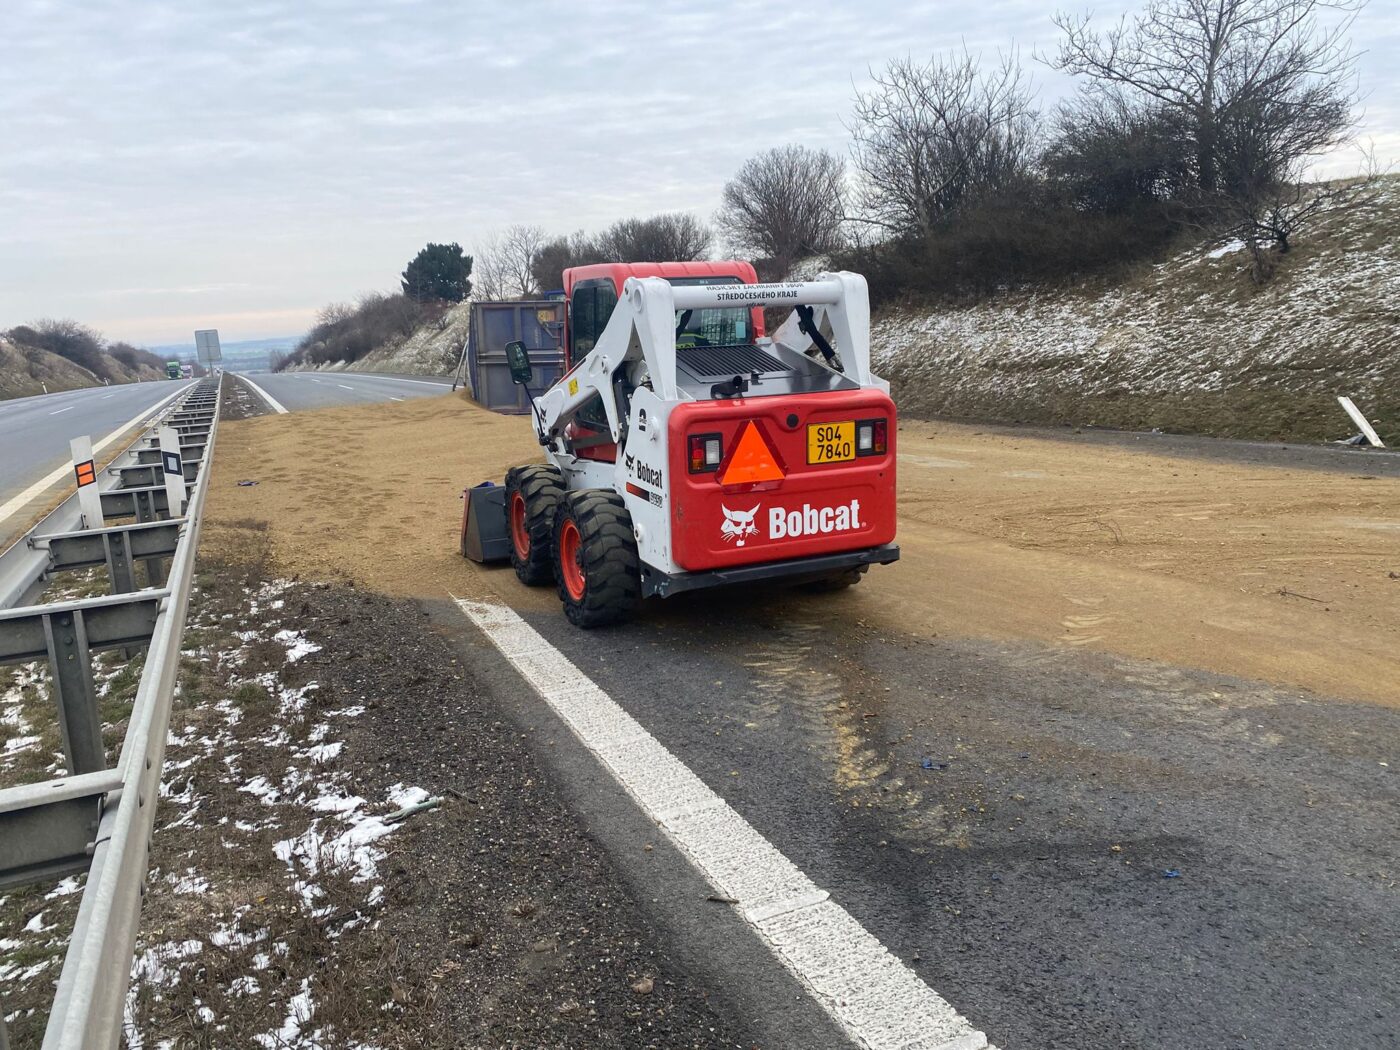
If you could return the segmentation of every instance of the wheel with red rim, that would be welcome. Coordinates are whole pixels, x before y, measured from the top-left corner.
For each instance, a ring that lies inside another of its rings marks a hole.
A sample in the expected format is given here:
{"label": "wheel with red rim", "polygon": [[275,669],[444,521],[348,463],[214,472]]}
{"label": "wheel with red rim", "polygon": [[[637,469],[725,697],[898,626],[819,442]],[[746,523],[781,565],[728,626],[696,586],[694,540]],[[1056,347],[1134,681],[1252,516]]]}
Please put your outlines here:
{"label": "wheel with red rim", "polygon": [[510,531],[515,553],[518,559],[524,560],[528,558],[530,544],[525,500],[522,494],[517,491],[511,495],[509,507],[509,515]]}
{"label": "wheel with red rim", "polygon": [[566,592],[569,600],[579,602],[585,597],[587,584],[580,558],[582,543],[581,536],[576,522],[571,518],[566,518],[561,527],[558,572],[559,581]]}
{"label": "wheel with red rim", "polygon": [[562,477],[556,468],[544,464],[511,469],[506,476],[508,528],[511,540],[511,562],[519,579],[528,585],[543,585],[555,580],[551,549],[553,523],[558,504],[564,492]]}
{"label": "wheel with red rim", "polygon": [[592,489],[565,493],[557,508],[553,533],[554,566],[559,595],[569,620],[577,626],[588,628],[621,622],[633,616],[641,602],[640,565],[630,516],[620,496],[611,491]]}

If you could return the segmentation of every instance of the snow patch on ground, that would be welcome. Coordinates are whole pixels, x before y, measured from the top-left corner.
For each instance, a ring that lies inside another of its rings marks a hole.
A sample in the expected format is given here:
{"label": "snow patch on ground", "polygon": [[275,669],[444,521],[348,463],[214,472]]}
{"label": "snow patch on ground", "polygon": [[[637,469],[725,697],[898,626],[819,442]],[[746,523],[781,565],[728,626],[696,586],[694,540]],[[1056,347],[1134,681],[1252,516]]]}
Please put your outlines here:
{"label": "snow patch on ground", "polygon": [[1243,240],[1236,238],[1227,242],[1218,248],[1206,253],[1206,258],[1214,260],[1218,260],[1226,255],[1235,253],[1243,250],[1246,246]]}
{"label": "snow patch on ground", "polygon": [[82,887],[84,882],[83,878],[78,876],[69,876],[59,881],[52,890],[45,894],[45,900],[52,900],[78,892]]}
{"label": "snow patch on ground", "polygon": [[274,636],[275,640],[279,641],[287,647],[287,662],[295,662],[313,653],[320,651],[321,647],[317,644],[308,640],[299,632],[292,630],[280,630]]}
{"label": "snow patch on ground", "polygon": [[[323,892],[314,879],[327,868],[350,870],[352,882],[371,883],[378,875],[378,864],[386,854],[375,844],[393,831],[396,825],[386,824],[382,815],[364,812],[365,800],[357,796],[349,797],[325,794],[309,801],[308,807],[315,811],[333,812],[339,823],[328,824],[320,819],[313,820],[311,827],[296,837],[279,841],[274,848],[274,854],[289,867],[305,904],[314,911]],[[389,791],[388,804],[395,810],[424,801],[430,796],[424,789],[397,784]]]}

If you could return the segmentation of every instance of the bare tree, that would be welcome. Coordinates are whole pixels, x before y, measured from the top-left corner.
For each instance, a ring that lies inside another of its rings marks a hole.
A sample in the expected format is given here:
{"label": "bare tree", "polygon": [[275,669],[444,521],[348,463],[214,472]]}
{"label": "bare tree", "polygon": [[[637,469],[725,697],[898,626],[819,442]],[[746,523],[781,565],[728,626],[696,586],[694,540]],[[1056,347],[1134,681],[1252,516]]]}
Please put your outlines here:
{"label": "bare tree", "polygon": [[1048,177],[1068,192],[1076,207],[1088,212],[1125,213],[1148,205],[1176,215],[1180,209],[1172,207],[1193,184],[1189,141],[1178,114],[1157,104],[1141,105],[1117,92],[1084,92],[1061,103],[1055,116],[1054,135],[1041,162]]}
{"label": "bare tree", "polygon": [[1090,79],[1092,90],[1177,116],[1189,135],[1195,205],[1237,230],[1254,253],[1256,279],[1267,277],[1266,251],[1287,251],[1291,234],[1312,217],[1351,203],[1366,180],[1343,187],[1307,189],[1302,185],[1311,162],[1351,139],[1357,95],[1355,61],[1347,36],[1365,0],[1151,0],[1144,13],[1101,33],[1091,30],[1089,17],[1056,16],[1066,37],[1052,66]]}
{"label": "bare tree", "polygon": [[604,255],[596,240],[582,231],[577,231],[572,235],[556,237],[543,245],[536,256],[533,273],[536,285],[544,292],[563,288],[563,271],[569,268],[604,261]]}
{"label": "bare tree", "polygon": [[827,252],[840,246],[845,210],[845,163],[827,151],[791,145],[768,150],[749,159],[724,187],[721,208],[715,220],[731,252],[774,260],[774,269],[784,273],[801,257]]}
{"label": "bare tree", "polygon": [[596,246],[603,260],[621,262],[690,261],[705,258],[709,253],[713,237],[709,227],[689,213],[663,213],[649,218],[629,218],[615,222],[597,238]]}
{"label": "bare tree", "polygon": [[630,218],[617,221],[600,234],[590,235],[582,231],[548,240],[541,239],[534,251],[532,272],[533,286],[542,291],[562,288],[564,269],[601,262],[643,262],[688,261],[707,257],[713,236],[706,225],[688,213],[668,213],[645,218]]}
{"label": "bare tree", "polygon": [[1007,187],[1032,169],[1038,121],[1029,84],[1014,56],[1003,57],[998,67],[984,72],[976,57],[966,52],[922,63],[909,59],[892,61],[874,80],[874,87],[857,95],[851,127],[855,165],[862,178],[862,220],[894,233],[926,233],[969,199]]}
{"label": "bare tree", "polygon": [[474,281],[478,298],[494,300],[536,298],[542,293],[536,278],[536,268],[539,255],[546,244],[546,233],[538,226],[516,224],[489,238],[483,246],[474,253],[475,264]]}

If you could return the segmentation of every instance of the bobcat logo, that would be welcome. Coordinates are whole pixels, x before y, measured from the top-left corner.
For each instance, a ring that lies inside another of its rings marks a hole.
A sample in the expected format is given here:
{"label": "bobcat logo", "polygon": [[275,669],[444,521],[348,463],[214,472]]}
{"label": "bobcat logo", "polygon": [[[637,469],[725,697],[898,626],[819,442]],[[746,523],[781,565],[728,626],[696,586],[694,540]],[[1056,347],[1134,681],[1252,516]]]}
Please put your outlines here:
{"label": "bobcat logo", "polygon": [[726,542],[735,542],[738,547],[745,546],[745,537],[756,534],[757,530],[754,520],[759,508],[758,504],[747,511],[736,511],[722,505],[722,509],[726,519],[721,526],[721,533]]}

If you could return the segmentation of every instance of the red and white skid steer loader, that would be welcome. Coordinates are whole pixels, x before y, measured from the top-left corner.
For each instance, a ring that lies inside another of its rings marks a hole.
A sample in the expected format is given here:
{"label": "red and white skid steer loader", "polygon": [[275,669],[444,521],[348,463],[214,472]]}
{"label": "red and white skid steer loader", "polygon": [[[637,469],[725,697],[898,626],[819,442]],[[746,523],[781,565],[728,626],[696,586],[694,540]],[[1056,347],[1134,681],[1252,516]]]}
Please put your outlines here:
{"label": "red and white skid steer loader", "polygon": [[[745,284],[742,278],[618,277],[622,293],[592,345],[550,389],[531,398],[534,427],[549,463],[513,468],[504,489],[469,489],[463,552],[485,561],[493,548],[507,552],[522,582],[556,585],[569,620],[586,628],[629,618],[644,598],[733,583],[780,580],[834,590],[857,582],[870,565],[896,561],[895,411],[886,383],[870,372],[868,292],[863,276],[840,271],[801,283]],[[528,385],[532,369],[523,343],[506,348],[513,380]],[[762,308],[791,307],[791,314],[770,338],[762,335]]]}

